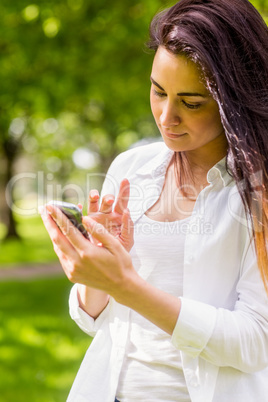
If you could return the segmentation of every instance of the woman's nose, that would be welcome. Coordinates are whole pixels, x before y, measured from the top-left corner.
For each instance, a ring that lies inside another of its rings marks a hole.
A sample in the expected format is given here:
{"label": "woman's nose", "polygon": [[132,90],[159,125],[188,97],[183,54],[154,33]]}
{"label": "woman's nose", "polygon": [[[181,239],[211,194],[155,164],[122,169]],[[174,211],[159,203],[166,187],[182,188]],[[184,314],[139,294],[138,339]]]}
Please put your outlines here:
{"label": "woman's nose", "polygon": [[181,119],[178,113],[177,107],[170,102],[167,101],[163,106],[162,112],[160,116],[160,123],[162,127],[167,128],[168,128],[172,126],[176,126],[180,124],[181,123]]}

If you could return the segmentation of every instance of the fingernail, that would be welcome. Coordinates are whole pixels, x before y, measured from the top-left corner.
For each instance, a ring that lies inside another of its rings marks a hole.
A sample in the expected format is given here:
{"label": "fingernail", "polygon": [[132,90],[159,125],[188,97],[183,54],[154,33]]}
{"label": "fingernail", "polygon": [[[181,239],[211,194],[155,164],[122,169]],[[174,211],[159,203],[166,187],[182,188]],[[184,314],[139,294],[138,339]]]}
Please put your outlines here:
{"label": "fingernail", "polygon": [[55,214],[54,213],[53,207],[50,205],[46,204],[44,207],[44,214],[51,215]]}
{"label": "fingernail", "polygon": [[97,190],[91,190],[90,195],[91,198],[94,198],[99,197],[99,194]]}
{"label": "fingernail", "polygon": [[85,227],[88,227],[89,225],[88,219],[87,218],[89,217],[83,216],[82,218],[82,222]]}
{"label": "fingernail", "polygon": [[38,209],[38,213],[41,215],[43,215],[45,211],[45,210],[44,206],[39,206]]}

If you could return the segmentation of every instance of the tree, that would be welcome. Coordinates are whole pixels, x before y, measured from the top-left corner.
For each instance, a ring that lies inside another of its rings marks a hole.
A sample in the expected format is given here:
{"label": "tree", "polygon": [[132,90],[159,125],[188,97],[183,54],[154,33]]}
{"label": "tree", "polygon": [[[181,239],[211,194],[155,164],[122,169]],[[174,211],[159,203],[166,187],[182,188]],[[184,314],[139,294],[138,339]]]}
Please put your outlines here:
{"label": "tree", "polygon": [[[0,4],[0,46],[1,58],[0,79],[3,84],[0,96],[0,151],[5,167],[2,177],[2,184],[5,188],[14,171],[14,162],[31,137],[36,138],[35,147],[40,162],[50,154],[63,159],[68,159],[77,146],[87,144],[99,152],[102,168],[106,169],[111,159],[129,143],[144,135],[144,130],[138,130],[141,121],[146,122],[150,113],[148,104],[149,72],[151,58],[143,52],[143,44],[146,39],[149,20],[162,4],[162,1],[149,0],[142,2],[129,0],[124,2],[114,0],[112,8],[107,0],[95,2],[79,0],[61,0],[54,2],[42,0],[30,5],[27,1],[5,1]],[[40,137],[36,129],[38,124],[52,118],[56,121],[62,121],[65,114],[77,116],[77,134],[75,139],[73,128],[69,133],[72,138],[67,141],[65,129],[65,141],[60,141],[61,135],[57,130],[48,134],[47,138]],[[17,236],[15,224],[11,210],[6,206],[1,215],[7,217],[8,231],[7,236]],[[123,134],[127,129],[131,138],[124,138]],[[50,137],[51,141],[49,148],[46,143]],[[67,171],[62,169],[62,175]]]}

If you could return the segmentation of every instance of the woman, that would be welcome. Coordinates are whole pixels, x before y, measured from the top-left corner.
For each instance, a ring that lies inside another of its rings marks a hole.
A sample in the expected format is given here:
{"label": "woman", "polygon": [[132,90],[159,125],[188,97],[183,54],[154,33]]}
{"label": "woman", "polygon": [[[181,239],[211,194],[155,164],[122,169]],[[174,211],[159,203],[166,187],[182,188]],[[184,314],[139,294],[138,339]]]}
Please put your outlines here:
{"label": "woman", "polygon": [[66,218],[50,206],[44,220],[66,275],[75,284],[70,295],[70,315],[86,333],[95,336],[82,364],[67,401],[119,402],[143,401],[244,402],[268,400],[268,304],[267,289],[268,277],[266,244],[267,240],[268,68],[268,30],[259,14],[247,0],[183,0],[156,16],[152,23],[149,47],[155,50],[151,79],[151,108],[164,142],[133,149],[118,156],[111,166],[104,183],[102,203],[98,205],[99,193],[90,191],[89,216],[83,222],[93,238],[90,243],[75,229],[71,231]]}

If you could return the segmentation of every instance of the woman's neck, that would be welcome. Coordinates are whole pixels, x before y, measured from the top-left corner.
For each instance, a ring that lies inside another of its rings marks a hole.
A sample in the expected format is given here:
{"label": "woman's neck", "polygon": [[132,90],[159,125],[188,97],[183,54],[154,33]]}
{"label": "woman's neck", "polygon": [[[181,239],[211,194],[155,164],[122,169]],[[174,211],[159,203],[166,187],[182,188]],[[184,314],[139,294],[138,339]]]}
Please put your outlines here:
{"label": "woman's neck", "polygon": [[227,155],[228,144],[227,139],[223,136],[218,136],[217,138],[205,146],[196,150],[193,150],[185,152],[185,155],[189,164],[189,167],[193,174],[194,175],[196,171],[196,173],[201,174],[201,173],[205,174],[218,162]]}

